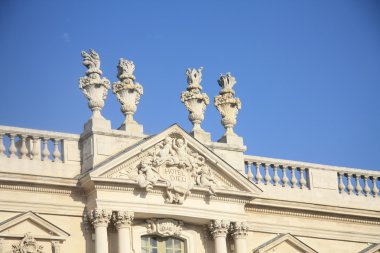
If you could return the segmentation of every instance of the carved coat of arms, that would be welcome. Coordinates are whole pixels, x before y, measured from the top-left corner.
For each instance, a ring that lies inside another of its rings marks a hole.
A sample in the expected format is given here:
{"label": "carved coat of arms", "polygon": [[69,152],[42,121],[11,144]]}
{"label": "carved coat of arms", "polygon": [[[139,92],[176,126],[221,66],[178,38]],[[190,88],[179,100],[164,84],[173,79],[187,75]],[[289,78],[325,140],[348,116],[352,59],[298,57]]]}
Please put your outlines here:
{"label": "carved coat of arms", "polygon": [[166,187],[166,202],[171,203],[182,204],[184,200],[189,194],[191,189],[196,185],[206,187],[211,195],[215,195],[215,189],[219,186],[214,177],[210,168],[206,163],[205,157],[196,152],[192,151],[189,147],[185,138],[178,134],[172,134],[153,147],[149,152],[138,164],[123,171],[119,171],[119,177],[127,176],[132,179],[136,180],[139,187],[146,189],[146,191],[151,191],[156,183],[163,183]]}

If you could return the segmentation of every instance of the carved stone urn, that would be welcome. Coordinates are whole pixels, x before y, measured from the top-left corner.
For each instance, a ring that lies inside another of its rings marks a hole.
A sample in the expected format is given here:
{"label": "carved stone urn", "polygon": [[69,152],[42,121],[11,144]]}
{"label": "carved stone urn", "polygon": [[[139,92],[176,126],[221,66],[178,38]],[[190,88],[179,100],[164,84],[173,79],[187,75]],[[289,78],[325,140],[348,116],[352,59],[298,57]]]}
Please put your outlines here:
{"label": "carved stone urn", "polygon": [[118,74],[117,76],[120,81],[113,83],[113,93],[116,94],[118,100],[121,104],[121,110],[125,117],[124,121],[119,129],[126,130],[129,126],[134,125],[138,125],[136,121],[133,118],[134,113],[136,112],[140,97],[143,93],[143,87],[138,83],[134,83],[135,77],[133,74],[135,67],[133,61],[129,61],[125,59],[121,58],[118,65]]}
{"label": "carved stone urn", "polygon": [[106,78],[101,78],[102,72],[100,69],[100,59],[98,53],[91,49],[90,48],[89,53],[82,51],[83,65],[89,69],[86,72],[86,76],[80,78],[79,83],[79,87],[87,98],[88,100],[88,106],[93,113],[91,119],[98,118],[104,119],[101,114],[101,110],[104,106],[104,102],[107,96],[110,85],[110,81]]}
{"label": "carved stone urn", "polygon": [[239,98],[234,97],[235,91],[234,93],[233,87],[236,82],[234,77],[229,73],[225,74],[227,75],[222,75],[218,81],[218,83],[222,89],[219,93],[219,95],[214,98],[214,104],[220,113],[222,117],[221,123],[226,130],[225,134],[222,136],[236,136],[233,130],[233,128],[236,123],[236,119],[238,112],[241,108],[241,102]]}
{"label": "carved stone urn", "polygon": [[209,103],[209,98],[206,93],[201,93],[202,87],[200,83],[202,79],[202,66],[198,70],[194,69],[186,69],[187,80],[188,86],[186,91],[181,93],[181,100],[185,105],[189,113],[189,120],[192,122],[193,126],[192,132],[199,131],[204,131],[201,127],[201,123],[204,119],[204,114],[206,107]]}

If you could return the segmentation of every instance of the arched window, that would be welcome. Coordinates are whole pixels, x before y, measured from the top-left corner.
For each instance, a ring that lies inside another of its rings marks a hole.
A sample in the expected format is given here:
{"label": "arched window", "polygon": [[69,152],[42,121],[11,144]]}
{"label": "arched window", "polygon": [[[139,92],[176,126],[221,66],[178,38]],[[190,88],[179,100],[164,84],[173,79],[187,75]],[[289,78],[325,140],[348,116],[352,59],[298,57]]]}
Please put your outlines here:
{"label": "arched window", "polygon": [[176,238],[172,237],[168,237],[164,238],[156,236],[142,236],[141,239],[141,252],[144,253],[185,253],[185,243],[183,240]]}

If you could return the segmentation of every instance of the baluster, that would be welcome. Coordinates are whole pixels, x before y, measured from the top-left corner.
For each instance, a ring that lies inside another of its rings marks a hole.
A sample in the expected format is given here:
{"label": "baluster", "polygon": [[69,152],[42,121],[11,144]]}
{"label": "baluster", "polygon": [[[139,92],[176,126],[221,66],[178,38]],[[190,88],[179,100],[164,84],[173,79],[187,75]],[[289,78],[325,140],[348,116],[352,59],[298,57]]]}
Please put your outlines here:
{"label": "baluster", "polygon": [[304,175],[304,168],[302,167],[299,168],[300,174],[300,188],[303,189],[306,184],[306,181]]}
{"label": "baluster", "polygon": [[297,180],[295,175],[295,171],[296,167],[290,166],[289,166],[291,170],[291,177],[292,175],[291,180],[291,188],[294,188],[296,186]]}
{"label": "baluster", "polygon": [[21,142],[20,153],[20,159],[24,159],[27,155],[28,154],[28,150],[26,146],[26,138],[28,138],[24,135],[20,135]]}
{"label": "baluster", "polygon": [[376,184],[377,184],[377,177],[373,176],[370,178],[372,178],[373,186],[373,196],[374,198],[378,197],[379,190]]}
{"label": "baluster", "polygon": [[13,134],[9,134],[10,140],[9,154],[10,154],[9,156],[10,158],[16,156],[17,148],[16,150],[15,141],[15,135]]}
{"label": "baluster", "polygon": [[351,181],[351,174],[347,173],[347,188],[348,194],[351,194],[353,190],[353,187]]}
{"label": "baluster", "polygon": [[3,152],[5,152],[5,147],[3,143],[3,135],[4,134],[0,133],[0,157],[5,156],[7,155]]}
{"label": "baluster", "polygon": [[287,170],[287,166],[286,165],[282,165],[282,169],[283,173],[282,181],[283,185],[281,186],[286,187],[289,180],[286,174]]}
{"label": "baluster", "polygon": [[251,168],[251,164],[253,163],[247,162],[247,177],[249,181],[253,181],[253,174]]}
{"label": "baluster", "polygon": [[43,143],[43,152],[42,150],[43,161],[48,161],[50,157],[50,152],[48,148],[48,140],[50,139],[44,138],[42,139]]}
{"label": "baluster", "polygon": [[260,166],[261,164],[260,162],[256,162],[256,179],[258,184],[261,183],[262,177],[260,170]]}
{"label": "baluster", "polygon": [[266,185],[269,183],[271,178],[270,179],[268,164],[264,163],[263,166],[265,170],[264,183]]}
{"label": "baluster", "polygon": [[273,179],[274,183],[274,186],[276,186],[280,180],[279,176],[278,175],[278,166],[279,165],[275,164],[273,166],[274,171],[274,175]]}
{"label": "baluster", "polygon": [[56,162],[60,160],[61,154],[58,148],[59,140],[55,139],[53,139],[54,145],[54,149],[53,156],[54,160],[52,161]]}
{"label": "baluster", "polygon": [[33,148],[31,154],[32,152],[32,157],[30,157],[34,160],[38,160],[42,159],[40,157],[40,148],[41,148],[38,142],[39,138],[39,137],[32,136],[34,137],[32,137],[33,141]]}
{"label": "baluster", "polygon": [[370,192],[370,188],[369,188],[367,180],[369,178],[365,175],[363,176],[364,182],[364,193],[366,197],[367,197]]}
{"label": "baluster", "polygon": [[345,186],[344,186],[342,173],[338,172],[339,183],[338,188],[340,193],[342,193],[344,190]]}
{"label": "baluster", "polygon": [[361,195],[362,193],[362,188],[359,181],[360,177],[359,175],[355,174],[354,174],[356,186],[355,188],[356,192],[357,195]]}

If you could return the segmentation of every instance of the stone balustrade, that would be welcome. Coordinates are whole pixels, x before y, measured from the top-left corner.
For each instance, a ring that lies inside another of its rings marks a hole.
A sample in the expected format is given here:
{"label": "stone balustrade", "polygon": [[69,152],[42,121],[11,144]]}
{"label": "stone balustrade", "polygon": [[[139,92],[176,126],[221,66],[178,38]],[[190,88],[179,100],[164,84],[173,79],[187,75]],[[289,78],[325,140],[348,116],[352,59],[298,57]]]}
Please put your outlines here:
{"label": "stone balustrade", "polygon": [[0,172],[5,172],[18,173],[30,175],[42,175],[56,177],[64,177],[71,178],[80,174],[81,170],[81,158],[79,144],[79,135],[29,129],[6,126],[0,126]]}
{"label": "stone balustrade", "polygon": [[309,163],[287,160],[276,159],[256,156],[250,156],[246,155],[244,158],[246,167],[246,175],[248,179],[261,187],[270,186],[277,186],[280,188],[294,188],[314,190],[315,188],[334,189],[340,194],[363,196],[371,196],[375,198],[379,196],[380,172],[342,167],[324,165]]}
{"label": "stone balustrade", "polygon": [[[79,135],[51,132],[5,126],[0,126],[0,157],[37,160],[48,162],[66,162],[70,157],[64,155],[66,146],[65,148],[65,142],[76,145],[78,153],[79,152],[78,145],[79,139]],[[70,154],[73,156],[79,157],[79,153],[76,154]]]}
{"label": "stone balustrade", "polygon": [[247,178],[257,184],[262,185],[269,185],[286,187],[297,188],[310,188],[309,172],[309,168],[301,164],[290,163],[292,161],[280,162],[280,160],[253,156],[245,156],[245,160],[246,168]]}
{"label": "stone balustrade", "polygon": [[373,171],[366,171],[350,170],[343,170],[337,172],[338,178],[338,188],[339,192],[343,194],[356,195],[371,196],[375,198],[379,196],[379,191],[380,173]]}

